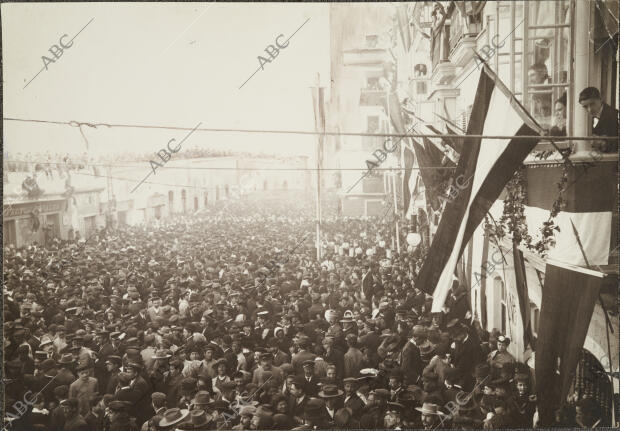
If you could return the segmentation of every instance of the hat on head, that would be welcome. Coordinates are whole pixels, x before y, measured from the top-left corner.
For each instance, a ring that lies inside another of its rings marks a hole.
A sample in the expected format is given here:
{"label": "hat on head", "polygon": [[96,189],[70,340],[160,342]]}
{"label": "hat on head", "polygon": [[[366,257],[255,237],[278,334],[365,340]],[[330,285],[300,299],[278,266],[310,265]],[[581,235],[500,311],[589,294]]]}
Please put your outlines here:
{"label": "hat on head", "polygon": [[205,405],[209,404],[212,400],[210,395],[208,391],[201,390],[196,393],[192,401],[193,406],[194,405]]}
{"label": "hat on head", "polygon": [[109,355],[106,359],[106,363],[109,363],[118,365],[120,367],[122,364],[122,360],[120,356],[113,355]]}
{"label": "hat on head", "polygon": [[438,415],[438,408],[437,404],[430,403],[424,402],[421,408],[420,407],[416,407],[415,409],[425,415]]}
{"label": "hat on head", "polygon": [[342,395],[343,395],[343,391],[339,389],[336,385],[323,385],[323,390],[318,393],[319,397],[324,398],[329,398],[338,397]]}
{"label": "hat on head", "polygon": [[122,412],[126,411],[128,407],[128,403],[127,403],[123,401],[115,400],[108,403],[107,408],[108,408],[113,411]]}
{"label": "hat on head", "polygon": [[176,408],[172,408],[165,411],[162,418],[159,423],[159,427],[167,427],[178,423],[185,419],[189,414],[189,410]]}
{"label": "hat on head", "polygon": [[506,345],[507,346],[509,345],[511,341],[510,338],[506,337],[502,335],[500,335],[497,339],[498,342]]}

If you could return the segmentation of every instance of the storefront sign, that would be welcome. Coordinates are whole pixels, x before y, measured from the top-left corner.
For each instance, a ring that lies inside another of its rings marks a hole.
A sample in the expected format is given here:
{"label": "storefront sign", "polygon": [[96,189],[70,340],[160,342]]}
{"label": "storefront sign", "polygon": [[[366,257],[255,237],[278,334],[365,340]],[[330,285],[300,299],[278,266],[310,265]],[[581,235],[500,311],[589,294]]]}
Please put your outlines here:
{"label": "storefront sign", "polygon": [[10,208],[6,208],[4,212],[4,217],[16,217],[28,215],[34,210],[37,209],[39,210],[41,214],[48,213],[53,213],[61,211],[64,201],[60,201],[56,202],[36,203],[21,204],[23,205],[15,204],[9,204],[4,206],[10,206]]}

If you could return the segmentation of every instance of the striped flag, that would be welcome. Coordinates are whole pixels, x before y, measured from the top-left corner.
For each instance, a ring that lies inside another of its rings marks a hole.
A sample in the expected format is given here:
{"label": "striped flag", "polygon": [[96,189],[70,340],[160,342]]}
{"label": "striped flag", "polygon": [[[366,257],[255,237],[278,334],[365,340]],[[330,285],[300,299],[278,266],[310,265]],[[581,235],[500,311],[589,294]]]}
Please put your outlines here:
{"label": "striped flag", "polygon": [[450,290],[456,265],[467,243],[491,206],[525,158],[537,143],[539,139],[523,139],[518,137],[524,135],[539,135],[541,131],[540,127],[531,117],[494,73],[485,64],[481,72],[468,128],[467,135],[506,135],[514,137],[507,139],[485,139],[467,136],[463,140],[463,148],[454,177],[463,179],[455,197],[447,203],[427,258],[420,272],[417,284],[428,293],[433,293],[432,312],[441,312]]}
{"label": "striped flag", "polygon": [[535,364],[536,381],[540,427],[552,427],[555,411],[564,403],[576,371],[577,364],[588,330],[602,281],[602,273],[547,260],[541,304]]}

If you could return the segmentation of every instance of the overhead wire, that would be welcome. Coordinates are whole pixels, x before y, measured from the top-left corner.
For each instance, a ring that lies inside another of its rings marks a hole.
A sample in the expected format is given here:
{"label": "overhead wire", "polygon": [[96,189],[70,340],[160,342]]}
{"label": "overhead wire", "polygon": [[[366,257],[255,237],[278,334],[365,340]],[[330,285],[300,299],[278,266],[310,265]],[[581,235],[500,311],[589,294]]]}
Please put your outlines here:
{"label": "overhead wire", "polygon": [[[369,168],[264,168],[248,167],[244,168],[234,167],[219,167],[197,166],[175,166],[166,164],[163,168],[184,169],[211,170],[228,170],[251,171],[332,171],[365,171]],[[98,163],[89,163],[83,164],[86,166],[113,167],[120,168],[129,168],[133,169],[139,167],[137,161],[135,165],[106,164]],[[12,160],[7,162],[30,164],[59,165],[63,166],[63,162],[46,162],[38,161]],[[412,167],[407,169],[417,170],[430,169],[456,169],[456,166],[428,166],[426,167]],[[373,171],[380,170],[390,171],[397,170],[404,170],[405,168],[378,168],[372,168]],[[181,159],[184,160],[198,160],[196,159]],[[139,162],[142,163],[149,163],[147,162]]]}
{"label": "overhead wire", "polygon": [[[61,121],[2,117],[6,121],[29,122],[46,124],[67,125],[74,127],[88,126],[93,127],[101,126],[123,128],[154,129],[174,130],[212,132],[253,133],[279,134],[318,135],[341,136],[393,137],[405,138],[403,137],[422,138],[457,138],[464,139],[468,138],[493,139],[513,139],[518,136],[512,135],[472,135],[450,134],[405,134],[383,133],[351,132],[313,131],[285,130],[255,129],[213,128],[196,128],[175,126],[147,125],[116,123],[95,123],[72,121]],[[521,140],[533,139],[554,141],[563,140],[582,140],[586,141],[607,140],[617,140],[617,137],[590,136],[564,136],[522,135],[517,138]]]}

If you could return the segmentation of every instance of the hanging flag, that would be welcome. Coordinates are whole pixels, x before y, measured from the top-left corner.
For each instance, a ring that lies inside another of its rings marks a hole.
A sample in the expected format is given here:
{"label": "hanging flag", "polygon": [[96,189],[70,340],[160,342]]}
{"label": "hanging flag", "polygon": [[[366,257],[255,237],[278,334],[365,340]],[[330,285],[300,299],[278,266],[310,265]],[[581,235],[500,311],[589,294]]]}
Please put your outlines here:
{"label": "hanging flag", "polygon": [[[457,154],[461,154],[460,153],[462,146],[463,145],[458,145],[452,138],[446,137],[445,136],[441,138],[444,145],[450,148],[456,152]],[[427,125],[428,128],[435,134],[439,135],[443,135],[443,133],[433,126],[431,125]],[[448,128],[448,134],[463,134],[461,133],[456,133]]]}
{"label": "hanging flag", "polygon": [[550,427],[555,419],[554,412],[564,403],[576,371],[577,364],[599,293],[603,274],[575,266],[560,265],[548,260],[545,271],[545,279],[542,293],[535,365],[536,382],[540,427]]}
{"label": "hanging flag", "polygon": [[433,294],[432,312],[441,312],[450,289],[456,265],[467,243],[493,203],[499,196],[504,187],[529,153],[539,140],[518,138],[523,135],[539,135],[542,130],[488,66],[484,65],[481,72],[468,129],[466,135],[508,135],[514,137],[507,139],[484,139],[477,137],[464,137],[464,145],[454,177],[463,179],[455,196],[448,200],[428,255],[420,272],[417,284],[425,291]]}
{"label": "hanging flag", "polygon": [[409,24],[409,19],[407,11],[409,4],[407,3],[401,3],[396,5],[396,17],[398,25],[399,33],[401,37],[402,42],[406,52],[409,52],[412,44],[412,30]]}
{"label": "hanging flag", "polygon": [[411,186],[411,179],[414,185],[417,178],[417,173],[413,174],[414,155],[413,151],[408,147],[404,147],[404,164],[405,172],[403,180],[403,191],[404,205],[405,213],[408,214],[410,207],[413,188]]}
{"label": "hanging flag", "polygon": [[526,349],[529,344],[533,346],[534,338],[531,326],[530,311],[528,290],[525,269],[525,263],[522,251],[518,247],[517,243],[513,241],[513,254],[515,279],[523,330],[523,345]]}
{"label": "hanging flag", "polygon": [[427,201],[435,211],[442,207],[436,191],[439,189],[440,181],[441,181],[437,176],[437,170],[435,169],[437,165],[434,165],[431,158],[424,147],[417,140],[412,138],[411,140],[420,170],[420,175],[424,184],[426,197]]}

